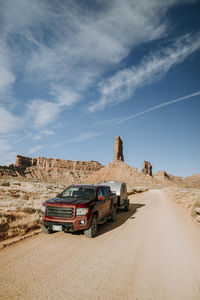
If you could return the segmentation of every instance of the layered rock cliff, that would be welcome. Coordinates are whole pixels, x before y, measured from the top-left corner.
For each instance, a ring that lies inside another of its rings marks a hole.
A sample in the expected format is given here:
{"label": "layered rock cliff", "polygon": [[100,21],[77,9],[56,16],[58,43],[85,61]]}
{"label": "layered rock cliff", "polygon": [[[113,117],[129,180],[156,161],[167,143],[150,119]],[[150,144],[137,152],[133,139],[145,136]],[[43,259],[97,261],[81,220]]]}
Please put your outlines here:
{"label": "layered rock cliff", "polygon": [[0,167],[0,176],[22,176],[30,178],[38,179],[43,180],[61,180],[73,183],[79,182],[88,176],[99,170],[104,167],[99,162],[93,161],[83,162],[85,161],[75,161],[58,159],[41,157],[35,158],[31,158],[18,155],[16,157],[16,164],[9,167]]}

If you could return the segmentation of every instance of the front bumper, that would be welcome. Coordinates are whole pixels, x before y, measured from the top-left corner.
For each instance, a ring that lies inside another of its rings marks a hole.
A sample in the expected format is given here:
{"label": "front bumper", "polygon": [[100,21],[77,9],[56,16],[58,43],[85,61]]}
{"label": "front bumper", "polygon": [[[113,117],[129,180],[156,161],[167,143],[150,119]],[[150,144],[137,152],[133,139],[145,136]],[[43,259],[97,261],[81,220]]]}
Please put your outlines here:
{"label": "front bumper", "polygon": [[91,219],[91,216],[87,215],[88,216],[77,216],[73,219],[66,220],[53,218],[48,217],[40,216],[40,224],[44,226],[50,230],[52,230],[52,226],[55,225],[60,225],[62,226],[62,230],[68,232],[74,232],[80,230],[85,230],[89,228]]}
{"label": "front bumper", "polygon": [[67,222],[69,223],[57,222],[44,221],[44,225],[42,226],[44,226],[50,230],[52,230],[52,226],[55,225],[60,225],[62,226],[62,230],[68,232],[72,232],[76,231],[74,229],[73,223],[71,223]]}

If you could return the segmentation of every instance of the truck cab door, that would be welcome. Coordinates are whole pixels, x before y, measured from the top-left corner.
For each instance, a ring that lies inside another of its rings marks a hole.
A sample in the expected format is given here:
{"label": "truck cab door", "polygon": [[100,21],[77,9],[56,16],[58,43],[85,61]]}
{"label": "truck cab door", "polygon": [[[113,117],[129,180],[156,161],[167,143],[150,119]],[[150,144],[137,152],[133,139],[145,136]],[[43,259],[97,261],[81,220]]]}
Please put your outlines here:
{"label": "truck cab door", "polygon": [[102,187],[104,196],[106,201],[105,202],[105,213],[108,214],[111,212],[111,200],[110,193],[109,193],[107,188],[106,187]]}
{"label": "truck cab door", "polygon": [[107,213],[107,209],[106,205],[107,207],[106,199],[103,192],[103,188],[102,187],[98,187],[97,194],[98,201],[97,201],[99,216],[100,219],[106,215]]}

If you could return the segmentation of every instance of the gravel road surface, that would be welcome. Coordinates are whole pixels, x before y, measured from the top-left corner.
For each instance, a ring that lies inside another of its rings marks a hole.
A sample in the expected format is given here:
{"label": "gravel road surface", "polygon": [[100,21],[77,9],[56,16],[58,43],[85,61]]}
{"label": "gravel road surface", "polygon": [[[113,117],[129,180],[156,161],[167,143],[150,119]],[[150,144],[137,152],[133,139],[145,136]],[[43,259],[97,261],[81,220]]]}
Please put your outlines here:
{"label": "gravel road surface", "polygon": [[162,190],[152,190],[141,194],[131,196],[131,208],[129,212],[120,211],[117,215],[117,219],[115,223],[108,222],[99,226],[99,232],[97,238],[89,239],[82,234],[68,234],[61,232],[48,235],[42,233],[0,250],[0,299],[89,299],[102,299],[161,300],[200,300],[200,227],[192,222],[189,217],[165,196]]}

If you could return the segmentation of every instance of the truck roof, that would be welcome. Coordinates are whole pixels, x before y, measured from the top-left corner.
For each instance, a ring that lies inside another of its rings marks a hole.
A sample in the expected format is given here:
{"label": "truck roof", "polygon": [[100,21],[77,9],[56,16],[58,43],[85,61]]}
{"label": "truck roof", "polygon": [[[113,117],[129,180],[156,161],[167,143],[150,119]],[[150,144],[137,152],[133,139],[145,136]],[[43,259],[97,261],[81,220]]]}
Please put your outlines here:
{"label": "truck roof", "polygon": [[[99,187],[99,185],[93,185],[79,184],[73,184],[69,186],[82,187],[95,188]],[[105,186],[106,186],[106,185],[105,184]]]}

